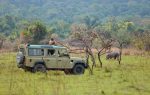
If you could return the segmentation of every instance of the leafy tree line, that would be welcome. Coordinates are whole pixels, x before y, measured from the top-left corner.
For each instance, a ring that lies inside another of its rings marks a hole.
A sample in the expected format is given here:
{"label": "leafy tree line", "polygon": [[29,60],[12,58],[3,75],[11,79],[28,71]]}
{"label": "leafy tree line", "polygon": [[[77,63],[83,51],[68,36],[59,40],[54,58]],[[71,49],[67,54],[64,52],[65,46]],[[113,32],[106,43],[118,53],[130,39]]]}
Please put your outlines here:
{"label": "leafy tree line", "polygon": [[81,18],[85,18],[87,16],[94,16],[98,18],[101,18],[101,21],[106,20],[108,17],[113,16],[120,18],[135,17],[135,16],[142,17],[149,17],[150,15],[150,11],[149,13],[150,7],[150,1],[148,0],[27,0],[0,0],[0,16],[10,15],[12,16],[16,16],[22,18],[31,19],[29,20],[36,19],[40,19],[47,23],[53,23],[58,20],[63,20],[67,22],[68,23],[76,21],[80,21]]}
{"label": "leafy tree line", "polygon": [[65,39],[70,37],[73,25],[82,25],[86,27],[89,31],[93,30],[101,32],[101,34],[104,34],[106,39],[112,37],[118,39],[122,42],[126,42],[129,46],[135,46],[140,49],[143,49],[149,47],[149,41],[150,19],[150,11],[149,13],[150,7],[150,1],[148,0],[111,0],[54,0],[30,0],[26,1],[22,0],[0,0],[0,27],[1,43],[4,42],[4,38],[11,41],[22,38],[24,43],[28,42],[33,43],[46,43],[50,38],[52,34],[62,39]]}
{"label": "leafy tree line", "polygon": [[87,17],[81,20],[79,21],[81,22],[68,23],[64,21],[61,20],[49,25],[39,20],[33,21],[29,21],[12,17],[13,16],[7,16],[3,18],[1,18],[0,26],[1,32],[0,30],[1,38],[1,46],[4,41],[4,39],[7,39],[13,42],[14,41],[17,39],[20,39],[20,43],[29,43],[40,44],[44,44],[48,43],[49,40],[53,34],[58,35],[56,36],[62,39],[70,39],[68,38],[72,37],[72,31],[74,31],[72,27],[78,28],[76,27],[78,27],[84,30],[85,29],[88,31],[96,31],[102,35],[103,35],[104,39],[108,39],[112,38],[117,40],[122,43],[124,42],[128,45],[126,46],[134,46],[138,48],[138,49],[142,49],[149,50],[150,44],[150,25],[147,21],[149,20],[147,19],[135,20],[141,23],[138,23],[131,20],[120,20],[114,17],[112,17],[108,19],[104,22],[99,22],[99,18]]}

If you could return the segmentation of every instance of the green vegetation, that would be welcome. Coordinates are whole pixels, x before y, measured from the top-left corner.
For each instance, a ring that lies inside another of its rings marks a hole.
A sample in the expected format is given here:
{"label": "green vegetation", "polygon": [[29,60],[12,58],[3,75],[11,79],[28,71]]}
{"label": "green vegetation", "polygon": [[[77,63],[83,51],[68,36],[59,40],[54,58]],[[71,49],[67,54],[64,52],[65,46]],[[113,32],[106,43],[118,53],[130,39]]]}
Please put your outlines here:
{"label": "green vegetation", "polygon": [[46,27],[41,23],[39,22],[35,22],[31,24],[30,23],[27,27],[26,25],[26,29],[25,27],[24,30],[20,33],[22,34],[21,38],[23,41],[23,43],[32,43],[36,44],[43,39],[44,39],[45,35],[46,35],[47,31]]}
{"label": "green vegetation", "polygon": [[[94,70],[94,75],[90,75],[88,69],[83,76],[66,75],[62,72],[58,71],[48,71],[47,75],[39,73],[34,74],[29,72],[25,72],[21,69],[17,68],[15,58],[15,53],[2,53],[2,51],[6,50],[17,50],[17,46],[21,43],[43,44],[47,44],[51,37],[53,37],[57,40],[66,44],[70,41],[77,36],[82,35],[81,39],[84,37],[91,38],[87,35],[94,37],[94,32],[101,35],[103,40],[107,41],[111,39],[116,40],[121,43],[125,43],[127,47],[132,48],[136,48],[150,52],[150,0],[0,0],[0,94],[3,95],[150,95],[150,73],[150,58],[145,56],[132,56],[129,54],[131,56],[123,56],[122,61],[120,66],[117,61],[106,61],[102,55],[103,67],[101,69],[98,63],[98,59],[95,60],[98,65]],[[94,42],[92,47],[91,45],[91,49],[98,47],[99,50],[103,45],[101,41],[95,37],[95,39],[90,41]],[[112,47],[118,47],[116,45]]]}
{"label": "green vegetation", "polygon": [[22,18],[26,18],[31,20],[34,19],[40,19],[48,23],[52,22],[52,23],[59,20],[63,20],[68,22],[79,21],[83,19],[86,19],[87,16],[90,16],[100,18],[101,21],[105,20],[108,17],[113,16],[126,18],[127,17],[132,17],[136,16],[141,17],[149,17],[150,15],[150,11],[149,13],[150,7],[150,1],[148,0],[123,0],[125,1],[119,0],[75,0],[51,0],[33,0],[27,1],[21,0],[23,1],[17,0],[1,0],[0,3],[0,9],[1,7],[0,14],[1,16],[8,15],[14,16],[18,16]]}
{"label": "green vegetation", "polygon": [[[0,0],[0,34],[4,35],[8,42],[9,41],[14,42],[19,39],[20,34],[25,34],[21,36],[24,37],[21,42],[35,43],[42,44],[47,42],[53,33],[54,34],[61,39],[68,39],[72,31],[72,26],[76,24],[80,26],[80,25],[84,25],[88,30],[92,30],[93,28],[105,33],[122,42],[126,42],[130,46],[134,46],[139,49],[150,50],[150,44],[149,37],[145,37],[148,33],[149,36],[150,25],[150,1],[148,0],[123,0],[125,1],[119,0],[64,0],[33,0],[27,1],[21,0],[23,1],[17,0]],[[144,37],[146,40],[143,40]],[[142,36],[143,38],[139,37]],[[109,38],[111,37],[106,37]]]}
{"label": "green vegetation", "polygon": [[84,75],[65,75],[63,72],[59,71],[48,71],[47,75],[39,73],[34,74],[29,72],[26,72],[21,69],[17,68],[15,58],[15,53],[1,53],[0,56],[0,94],[3,95],[94,95],[145,95],[149,95],[150,93],[150,79],[149,81],[150,76],[149,71],[150,73],[150,58],[145,56],[146,57],[138,56],[123,56],[122,63],[121,65],[118,65],[118,62],[112,60],[107,62],[104,58],[102,59],[104,63],[103,68],[99,68],[99,67],[94,68],[94,75],[90,75],[88,70],[86,71]]}

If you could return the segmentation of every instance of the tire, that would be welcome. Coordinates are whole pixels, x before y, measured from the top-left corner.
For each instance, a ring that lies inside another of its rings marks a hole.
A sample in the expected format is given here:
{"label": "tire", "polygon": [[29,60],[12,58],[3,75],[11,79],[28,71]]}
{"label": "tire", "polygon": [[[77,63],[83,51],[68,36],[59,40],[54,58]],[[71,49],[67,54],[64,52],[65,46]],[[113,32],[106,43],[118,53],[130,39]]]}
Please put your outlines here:
{"label": "tire", "polygon": [[46,73],[46,68],[44,64],[36,64],[33,69],[34,74],[35,72],[39,72]]}
{"label": "tire", "polygon": [[24,54],[23,56],[22,52],[19,52],[16,57],[17,64],[18,68],[19,68],[23,67],[24,59]]}
{"label": "tire", "polygon": [[75,65],[73,69],[73,73],[76,75],[84,74],[85,69],[83,65],[82,64],[78,64],[76,65]]}

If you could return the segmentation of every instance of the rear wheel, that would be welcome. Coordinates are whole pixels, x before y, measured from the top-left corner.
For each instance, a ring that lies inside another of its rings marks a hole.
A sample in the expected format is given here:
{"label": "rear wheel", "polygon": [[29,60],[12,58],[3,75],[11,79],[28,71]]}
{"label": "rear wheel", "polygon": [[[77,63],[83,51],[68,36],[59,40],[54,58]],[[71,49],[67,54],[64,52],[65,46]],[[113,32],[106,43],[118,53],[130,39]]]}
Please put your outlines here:
{"label": "rear wheel", "polygon": [[85,70],[84,66],[82,64],[78,64],[76,65],[75,65],[73,69],[73,73],[76,75],[83,74]]}
{"label": "rear wheel", "polygon": [[45,73],[46,72],[46,68],[44,64],[36,64],[33,69],[33,72],[40,72]]}

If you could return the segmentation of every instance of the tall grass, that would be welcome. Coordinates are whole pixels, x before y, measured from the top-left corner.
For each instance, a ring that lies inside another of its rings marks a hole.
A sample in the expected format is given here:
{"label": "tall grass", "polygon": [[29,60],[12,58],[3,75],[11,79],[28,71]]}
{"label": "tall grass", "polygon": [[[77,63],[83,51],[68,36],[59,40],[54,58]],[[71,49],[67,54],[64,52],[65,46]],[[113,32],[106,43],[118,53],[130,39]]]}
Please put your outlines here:
{"label": "tall grass", "polygon": [[[104,57],[102,59],[104,63],[103,68],[99,68],[99,66],[97,66],[94,70],[94,75],[90,75],[88,70],[87,69],[84,75],[65,75],[64,72],[60,71],[48,71],[48,73],[47,74],[37,73],[34,74],[29,72],[25,72],[24,70],[17,68],[15,58],[15,53],[11,53],[9,52],[7,53],[1,53],[0,56],[0,95],[150,95],[150,59],[149,57],[133,56],[123,56],[122,63],[120,66],[117,62],[117,61],[112,60],[106,61]],[[97,63],[98,65],[98,60]]]}

